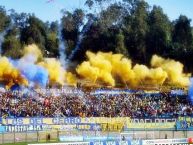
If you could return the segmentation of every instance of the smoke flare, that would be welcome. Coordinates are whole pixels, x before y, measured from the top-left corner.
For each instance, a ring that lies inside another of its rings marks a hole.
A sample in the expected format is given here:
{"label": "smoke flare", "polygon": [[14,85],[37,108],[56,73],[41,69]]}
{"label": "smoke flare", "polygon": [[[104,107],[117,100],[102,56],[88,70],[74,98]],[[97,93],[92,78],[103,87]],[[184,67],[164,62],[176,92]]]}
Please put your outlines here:
{"label": "smoke flare", "polygon": [[187,86],[190,84],[189,80],[190,74],[187,74],[183,73],[183,66],[184,65],[179,62],[169,59],[165,59],[160,57],[156,55],[153,56],[151,62],[151,68],[148,68],[147,66],[139,64],[132,66],[132,62],[131,60],[126,58],[121,54],[116,54],[99,52],[95,54],[91,52],[87,51],[86,53],[88,60],[89,61],[85,61],[76,68],[77,73],[81,76],[93,82],[96,82],[97,80],[102,81],[107,84],[112,86],[116,86],[117,78],[122,80],[122,82],[127,84],[133,87],[140,85],[161,85],[165,83],[169,83],[173,85],[183,86]]}
{"label": "smoke flare", "polygon": [[[87,60],[78,65],[76,69],[75,69],[78,76],[90,81],[94,83],[103,83],[107,85],[116,86],[120,81],[124,84],[134,87],[141,85],[159,85],[168,84],[180,86],[185,87],[191,84],[189,79],[190,75],[183,72],[183,66],[180,62],[169,59],[165,59],[156,55],[153,56],[151,60],[151,68],[141,64],[137,64],[133,65],[131,60],[126,58],[121,54],[106,53],[102,52],[95,53],[88,51],[86,52]],[[24,52],[23,57],[17,60],[14,60],[3,57],[0,58],[0,81],[9,87],[15,84],[24,85],[37,86],[45,87],[48,85],[52,86],[57,85],[65,85],[65,83],[72,85],[76,85],[77,81],[76,74],[71,73],[66,71],[59,60],[55,58],[44,58],[39,49],[36,45],[32,44],[33,45],[25,46],[23,52]]]}

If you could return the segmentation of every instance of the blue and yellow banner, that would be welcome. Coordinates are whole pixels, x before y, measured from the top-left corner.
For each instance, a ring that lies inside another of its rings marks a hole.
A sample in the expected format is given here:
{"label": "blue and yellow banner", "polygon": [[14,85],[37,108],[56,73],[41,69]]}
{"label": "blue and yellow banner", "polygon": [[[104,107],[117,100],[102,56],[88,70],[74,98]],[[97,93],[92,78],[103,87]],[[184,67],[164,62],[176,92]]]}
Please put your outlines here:
{"label": "blue and yellow banner", "polygon": [[57,117],[55,118],[12,118],[2,119],[2,126],[5,126],[10,129],[5,129],[8,130],[13,130],[13,126],[17,126],[19,128],[23,128],[20,130],[30,130],[30,127],[32,128],[31,130],[36,130],[39,128],[42,130],[46,130],[46,127],[49,128],[53,129],[53,126],[56,130],[57,128],[59,129],[63,127],[68,128],[68,126],[73,129],[80,130],[93,130],[95,129],[103,131],[120,131],[124,129],[126,130],[133,129],[175,129],[175,125],[177,121],[177,119],[173,118],[150,118],[140,119],[136,118],[132,119],[128,117],[116,117],[112,118],[108,117],[92,117],[88,118],[72,117]]}

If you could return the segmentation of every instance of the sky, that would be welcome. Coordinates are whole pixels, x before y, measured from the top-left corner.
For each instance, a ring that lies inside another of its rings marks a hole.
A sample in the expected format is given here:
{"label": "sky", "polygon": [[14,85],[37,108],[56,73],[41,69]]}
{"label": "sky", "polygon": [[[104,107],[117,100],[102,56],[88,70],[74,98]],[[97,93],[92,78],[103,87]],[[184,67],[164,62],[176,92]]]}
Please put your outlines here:
{"label": "sky", "polygon": [[[44,21],[51,21],[60,20],[61,16],[61,14],[60,10],[63,9],[70,10],[74,10],[75,8],[79,8],[83,7],[85,0],[0,0],[0,5],[5,6],[6,9],[15,9],[16,12],[20,12],[33,13],[38,17]],[[178,18],[180,14],[186,15],[189,18],[193,20],[193,4],[193,0],[144,0],[149,3],[150,6],[157,5],[161,6],[163,8],[164,14],[165,12],[168,16],[170,20],[174,20]],[[193,21],[191,23],[192,27],[193,25]]]}

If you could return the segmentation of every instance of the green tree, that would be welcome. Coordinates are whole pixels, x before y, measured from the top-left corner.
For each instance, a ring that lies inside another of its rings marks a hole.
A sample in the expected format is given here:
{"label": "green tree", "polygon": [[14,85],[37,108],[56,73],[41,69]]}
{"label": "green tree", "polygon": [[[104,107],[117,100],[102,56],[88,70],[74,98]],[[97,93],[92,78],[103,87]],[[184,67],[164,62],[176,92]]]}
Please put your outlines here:
{"label": "green tree", "polygon": [[11,37],[6,38],[3,43],[2,46],[2,55],[16,59],[21,57],[22,55],[22,51],[20,41],[13,36],[9,36]]}
{"label": "green tree", "polygon": [[96,11],[100,11],[99,12],[105,9],[105,7],[109,7],[107,6],[112,3],[113,0],[86,0],[85,5],[89,7],[90,9],[95,7],[96,8],[97,6],[98,10]]}
{"label": "green tree", "polygon": [[183,49],[185,49],[190,48],[193,42],[193,38],[191,26],[190,23],[192,21],[185,16],[181,15],[174,23],[174,28],[172,37],[173,43],[177,43],[176,44]]}
{"label": "green tree", "polygon": [[45,32],[47,32],[46,43],[45,42],[46,52],[46,56],[49,57],[47,56],[52,57],[59,57],[59,49],[58,51],[59,45],[59,37],[62,37],[60,36],[59,35],[59,26],[58,21],[54,21],[56,22],[50,22],[52,23],[47,22],[47,26],[45,26],[49,29]]}
{"label": "green tree", "polygon": [[126,43],[128,50],[131,55],[132,58],[136,61],[138,61],[142,63],[147,62],[146,51],[146,37],[148,30],[148,25],[147,21],[148,17],[149,10],[148,12],[149,5],[144,1],[139,0],[135,0],[134,3],[132,0],[132,7],[130,10],[129,15],[124,19],[126,19],[125,22],[126,38]]}
{"label": "green tree", "polygon": [[62,36],[65,41],[67,45],[66,46],[66,52],[67,56],[69,56],[74,48],[75,48],[78,38],[78,37],[80,33],[80,28],[83,24],[83,22],[85,15],[82,9],[77,9],[72,13],[68,11],[64,11],[63,14],[63,16],[61,20],[62,24]]}
{"label": "green tree", "polygon": [[48,28],[46,27],[47,25],[39,19],[33,15],[30,15],[28,19],[27,19],[25,23],[26,23],[22,29],[21,27],[21,31],[20,40],[22,44],[29,44],[36,43],[41,49],[43,54],[45,54],[46,41],[47,37],[47,32]]}
{"label": "green tree", "polygon": [[12,21],[12,25],[16,26],[18,29],[21,29],[27,26],[28,25],[27,21],[29,18],[30,14],[24,13],[25,12],[19,13],[15,12],[15,11],[16,10],[12,9],[8,11],[10,11],[10,17]]}
{"label": "green tree", "polygon": [[122,23],[122,21],[125,13],[125,9],[124,9],[123,5],[116,3],[112,3],[114,4],[109,5],[109,7],[108,7],[104,10],[100,12],[100,16],[98,22],[99,22],[99,26],[100,24],[102,29],[103,27],[103,31],[105,29],[107,29],[114,25],[114,26],[119,25],[121,29]]}
{"label": "green tree", "polygon": [[57,37],[57,33],[53,32],[52,32],[48,34],[46,42],[46,49],[48,52],[47,51],[47,56],[54,57],[58,57],[59,55],[59,49],[58,51],[59,43],[59,39]]}
{"label": "green tree", "polygon": [[185,68],[188,69],[186,70],[193,69],[191,61],[192,57],[193,59],[192,53],[193,55],[193,37],[190,22],[192,21],[185,16],[181,15],[180,15],[178,19],[175,21],[174,22],[174,26],[172,38],[172,52],[171,50],[170,56],[180,61],[185,64]]}
{"label": "green tree", "polygon": [[2,55],[4,55],[8,57],[14,58],[17,59],[15,58],[20,58],[22,55],[22,51],[21,47],[22,47],[19,39],[17,38],[18,34],[19,33],[17,28],[16,27],[12,27],[14,28],[8,30],[5,36],[5,38],[2,44]]}
{"label": "green tree", "polygon": [[56,22],[51,22],[50,27],[49,25],[49,30],[52,32],[58,33],[59,27],[58,21],[54,21]]}
{"label": "green tree", "polygon": [[123,33],[120,31],[116,36],[115,42],[116,42],[115,52],[118,53],[120,53],[124,55],[124,56],[128,56],[128,52],[125,46],[125,39]]}
{"label": "green tree", "polygon": [[92,0],[86,0],[85,5],[89,7],[90,10],[93,6],[94,4],[94,1]]}
{"label": "green tree", "polygon": [[167,53],[168,53],[167,50],[168,45],[171,40],[171,24],[167,16],[167,15],[164,14],[162,9],[161,7],[153,6],[153,8],[148,17],[149,30],[147,34],[147,51],[150,58],[152,54],[156,54],[163,55]]}
{"label": "green tree", "polygon": [[4,30],[9,26],[10,22],[10,17],[8,16],[4,7],[0,6],[0,32],[6,31]]}

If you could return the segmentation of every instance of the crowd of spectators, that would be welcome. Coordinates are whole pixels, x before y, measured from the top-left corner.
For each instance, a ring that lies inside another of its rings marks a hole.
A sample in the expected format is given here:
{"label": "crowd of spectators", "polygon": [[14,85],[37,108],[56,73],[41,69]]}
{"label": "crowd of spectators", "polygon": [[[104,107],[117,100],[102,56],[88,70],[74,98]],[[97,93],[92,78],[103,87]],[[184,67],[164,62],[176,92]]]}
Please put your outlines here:
{"label": "crowd of spectators", "polygon": [[135,118],[160,117],[168,117],[189,116],[193,116],[193,105],[190,104],[186,96],[173,96],[168,93],[147,94],[145,93],[128,93],[106,94],[108,93],[93,94],[90,92],[84,91],[76,91],[76,93],[73,91],[66,93],[64,92],[56,94],[48,93],[36,93],[38,92],[30,93],[22,93],[22,91],[15,92],[13,91],[8,91],[0,92],[0,117],[54,117],[58,116],[75,117],[129,117]]}

